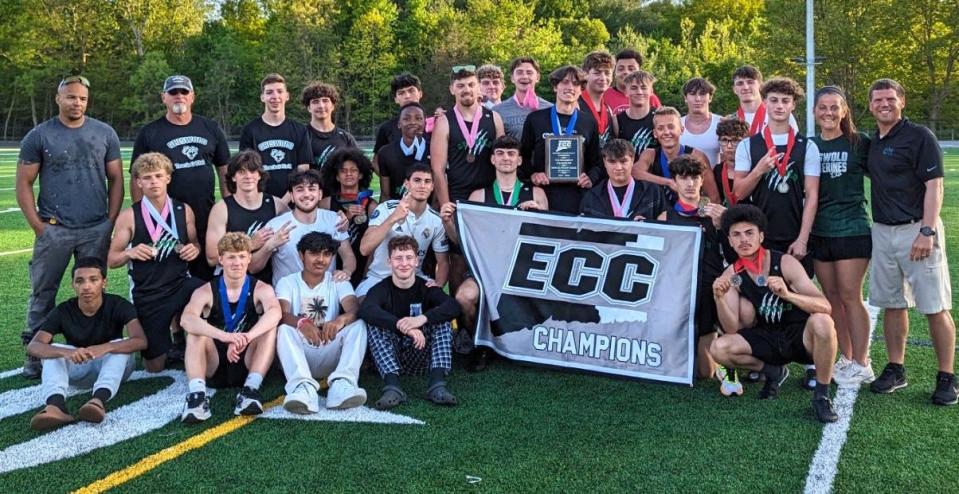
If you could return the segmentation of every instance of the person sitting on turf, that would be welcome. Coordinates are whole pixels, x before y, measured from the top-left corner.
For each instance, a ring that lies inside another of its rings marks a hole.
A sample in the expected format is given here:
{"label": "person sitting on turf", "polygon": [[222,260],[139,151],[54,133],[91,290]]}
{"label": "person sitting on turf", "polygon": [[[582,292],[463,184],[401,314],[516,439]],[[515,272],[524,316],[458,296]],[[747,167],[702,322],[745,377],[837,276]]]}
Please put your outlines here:
{"label": "person sitting on turf", "polygon": [[[689,155],[680,155],[669,162],[669,170],[675,185],[677,199],[673,207],[661,213],[657,218],[670,224],[701,227],[703,233],[702,252],[700,258],[699,281],[696,297],[695,327],[698,339],[697,348],[697,371],[699,378],[708,378],[716,373],[715,363],[710,356],[708,350],[716,335],[717,316],[716,307],[710,292],[713,281],[724,271],[724,251],[728,253],[729,249],[724,237],[719,229],[721,216],[727,209],[721,205],[712,203],[701,193],[704,172],[699,161]],[[727,374],[724,370],[718,375],[722,381]],[[731,383],[731,392],[736,393],[735,383]],[[737,394],[743,394],[740,386]],[[723,394],[728,394],[724,385]]]}
{"label": "person sitting on turf", "polygon": [[818,370],[811,408],[820,422],[834,422],[839,420],[828,397],[832,371],[837,349],[837,336],[833,321],[830,316],[831,306],[809,277],[800,263],[790,255],[761,247],[766,227],[766,216],[756,206],[739,204],[728,209],[722,216],[722,228],[739,258],[713,284],[713,293],[722,327],[736,332],[719,337],[709,350],[715,360],[728,368],[743,368],[762,372],[766,377],[766,382],[759,395],[760,399],[776,398],[781,385],[789,375],[787,363],[815,364]]}
{"label": "person sitting on turf", "polygon": [[247,272],[251,257],[252,241],[245,233],[229,232],[217,244],[222,274],[197,289],[184,310],[181,323],[188,335],[185,362],[189,391],[181,420],[185,423],[197,423],[208,419],[211,415],[206,389],[207,379],[212,387],[230,387],[243,386],[236,398],[234,415],[257,415],[263,412],[259,391],[260,385],[273,360],[276,341],[276,329],[281,317],[281,309],[271,286],[258,280]]}
{"label": "person sitting on turf", "polygon": [[336,281],[326,271],[334,259],[340,243],[326,233],[311,232],[305,235],[296,245],[304,267],[302,272],[290,274],[279,281],[276,291],[282,311],[282,318],[277,337],[277,353],[286,377],[286,397],[283,404],[284,408],[294,413],[315,413],[319,411],[318,392],[320,386],[317,380],[325,378],[330,385],[325,406],[331,409],[346,409],[363,405],[367,398],[366,391],[358,387],[359,372],[366,352],[367,334],[365,323],[357,318],[359,304],[349,281]]}
{"label": "person sitting on turf", "polygon": [[[106,268],[101,260],[93,257],[85,257],[77,260],[72,271],[72,286],[77,296],[58,305],[43,322],[27,347],[28,354],[42,360],[42,382],[46,406],[31,419],[31,429],[46,430],[74,422],[66,407],[65,397],[68,386],[93,387],[92,397],[78,411],[79,420],[100,424],[105,418],[105,403],[117,393],[120,383],[128,378],[134,367],[132,353],[146,348],[147,342],[133,306],[121,297],[106,293]],[[63,334],[67,344],[52,343],[55,334]],[[127,328],[128,338],[123,338],[123,327]]]}
{"label": "person sitting on turf", "polygon": [[458,400],[446,389],[446,378],[451,368],[452,341],[451,321],[460,315],[460,307],[454,299],[445,294],[440,287],[427,285],[426,280],[416,275],[419,262],[417,241],[409,236],[391,238],[388,244],[389,265],[392,271],[391,276],[381,281],[370,289],[360,308],[360,316],[368,325],[369,342],[375,365],[385,384],[382,395],[375,405],[378,410],[390,409],[407,401],[407,396],[400,387],[398,375],[430,372],[426,399],[440,405],[455,406]]}
{"label": "person sitting on turf", "polygon": [[624,139],[615,138],[609,140],[602,150],[603,161],[608,178],[586,192],[579,207],[580,215],[604,218],[630,218],[636,220],[655,219],[667,208],[666,197],[662,187],[653,183],[636,179],[631,175],[634,164],[634,149],[631,143]]}
{"label": "person sitting on turf", "polygon": [[[141,352],[145,369],[149,372],[160,372],[166,365],[168,360],[182,360],[185,340],[177,322],[180,314],[195,289],[204,283],[202,279],[191,277],[188,264],[201,254],[196,234],[194,213],[189,205],[169,197],[167,190],[173,171],[172,161],[163,154],[154,152],[140,155],[131,166],[134,178],[143,194],[143,198],[121,212],[116,222],[107,260],[111,269],[127,265],[130,278],[132,300],[148,342],[147,348]],[[171,328],[174,332],[171,341]]]}

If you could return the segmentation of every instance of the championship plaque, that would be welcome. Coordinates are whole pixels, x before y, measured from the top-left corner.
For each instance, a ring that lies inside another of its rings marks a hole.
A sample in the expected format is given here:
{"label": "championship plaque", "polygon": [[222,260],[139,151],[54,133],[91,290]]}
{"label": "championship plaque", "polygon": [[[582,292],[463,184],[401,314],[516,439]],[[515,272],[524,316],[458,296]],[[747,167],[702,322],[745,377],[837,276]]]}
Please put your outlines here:
{"label": "championship plaque", "polygon": [[550,182],[563,183],[574,183],[578,181],[580,175],[583,171],[583,152],[584,140],[582,136],[576,135],[554,135],[545,137],[545,164],[546,174]]}

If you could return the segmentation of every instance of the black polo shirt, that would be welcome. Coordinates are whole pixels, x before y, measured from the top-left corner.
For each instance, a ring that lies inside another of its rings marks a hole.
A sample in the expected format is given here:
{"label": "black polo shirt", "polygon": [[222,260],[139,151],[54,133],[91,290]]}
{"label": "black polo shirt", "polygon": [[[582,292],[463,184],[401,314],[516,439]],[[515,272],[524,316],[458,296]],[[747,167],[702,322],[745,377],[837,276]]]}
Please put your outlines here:
{"label": "black polo shirt", "polygon": [[926,188],[925,181],[944,177],[943,153],[933,133],[925,127],[913,123],[907,119],[901,119],[884,138],[874,133],[869,149],[867,168],[871,181],[871,196],[873,222],[889,225],[896,225],[919,221],[923,218],[923,207]]}

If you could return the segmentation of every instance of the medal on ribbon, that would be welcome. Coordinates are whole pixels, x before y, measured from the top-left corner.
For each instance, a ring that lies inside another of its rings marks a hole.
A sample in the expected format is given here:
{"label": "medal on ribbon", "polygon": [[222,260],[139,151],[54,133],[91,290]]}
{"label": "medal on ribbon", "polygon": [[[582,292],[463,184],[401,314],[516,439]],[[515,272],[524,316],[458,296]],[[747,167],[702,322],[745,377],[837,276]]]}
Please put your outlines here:
{"label": "medal on ribbon", "polygon": [[578,118],[578,110],[573,111],[565,128],[561,127],[558,115],[558,111],[554,105],[551,109],[551,120],[553,135],[572,135]]}
{"label": "medal on ribbon", "polygon": [[[766,113],[766,107],[764,103],[761,102],[750,124],[749,135],[751,136],[759,133],[765,123]],[[737,116],[739,120],[744,122],[746,121],[744,109],[740,106],[737,110]]]}
{"label": "medal on ribbon", "polygon": [[[520,191],[516,189],[522,187],[521,182],[516,182],[510,193],[509,207],[515,207],[519,201]],[[492,188],[493,188],[493,196],[498,205],[504,205],[505,201],[502,191],[497,181],[494,181]]]}
{"label": "medal on ribbon", "polygon": [[220,303],[226,332],[231,333],[236,332],[239,328],[239,324],[243,318],[250,285],[250,277],[246,275],[244,282],[235,310],[231,310],[225,281],[222,275],[218,282],[218,286],[220,298]]}
{"label": "medal on ribbon", "polygon": [[607,180],[607,190],[611,207],[615,217],[620,218],[624,218],[629,211],[630,208],[635,186],[635,181],[631,177],[622,201],[618,200],[617,195],[611,181]]}
{"label": "medal on ribbon", "polygon": [[468,129],[464,118],[458,107],[454,106],[454,112],[457,123],[467,145],[467,162],[472,163],[475,161],[475,146],[479,132],[480,122],[483,116],[482,107],[473,114],[473,121]]}
{"label": "medal on ribbon", "polygon": [[[786,150],[782,157],[777,159],[776,166],[779,177],[777,181],[776,190],[780,193],[785,194],[789,192],[790,188],[788,182],[787,168],[789,163],[790,157],[796,142],[796,133],[790,126],[788,134]],[[763,137],[768,150],[776,150],[772,137],[771,131],[768,126],[763,131]]]}

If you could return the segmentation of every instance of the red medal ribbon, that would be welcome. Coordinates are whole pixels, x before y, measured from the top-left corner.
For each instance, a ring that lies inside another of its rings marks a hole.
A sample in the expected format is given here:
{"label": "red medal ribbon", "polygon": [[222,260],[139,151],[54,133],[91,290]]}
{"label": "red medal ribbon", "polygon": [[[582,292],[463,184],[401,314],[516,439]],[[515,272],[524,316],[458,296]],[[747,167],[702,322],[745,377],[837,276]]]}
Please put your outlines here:
{"label": "red medal ribbon", "polygon": [[608,119],[609,115],[607,109],[604,96],[601,96],[600,100],[599,111],[594,105],[589,95],[585,94],[583,98],[584,101],[591,112],[598,125],[599,134],[604,134],[609,124]]}
{"label": "red medal ribbon", "polygon": [[728,173],[728,163],[725,161],[722,162],[721,176],[721,180],[724,192],[724,195],[728,202],[730,206],[735,205],[738,201],[737,197],[733,192],[729,182]]}
{"label": "red medal ribbon", "polygon": [[734,268],[735,272],[740,272],[744,270],[757,275],[761,274],[763,270],[763,265],[766,249],[761,247],[760,248],[756,256],[755,260],[751,260],[744,258],[740,258],[734,262]]}
{"label": "red medal ribbon", "polygon": [[[796,139],[796,134],[794,129],[790,125],[788,133],[787,144],[786,150],[781,160],[777,160],[777,170],[780,176],[785,176],[791,153],[794,147]],[[773,142],[771,131],[768,126],[763,131],[763,136],[768,150],[775,150],[776,146]]]}
{"label": "red medal ribbon", "polygon": [[[761,103],[755,114],[750,127],[749,134],[750,136],[758,134],[762,128],[765,122],[766,112],[766,108],[764,103]],[[745,113],[742,107],[737,108],[737,116],[740,121],[746,121]]]}

